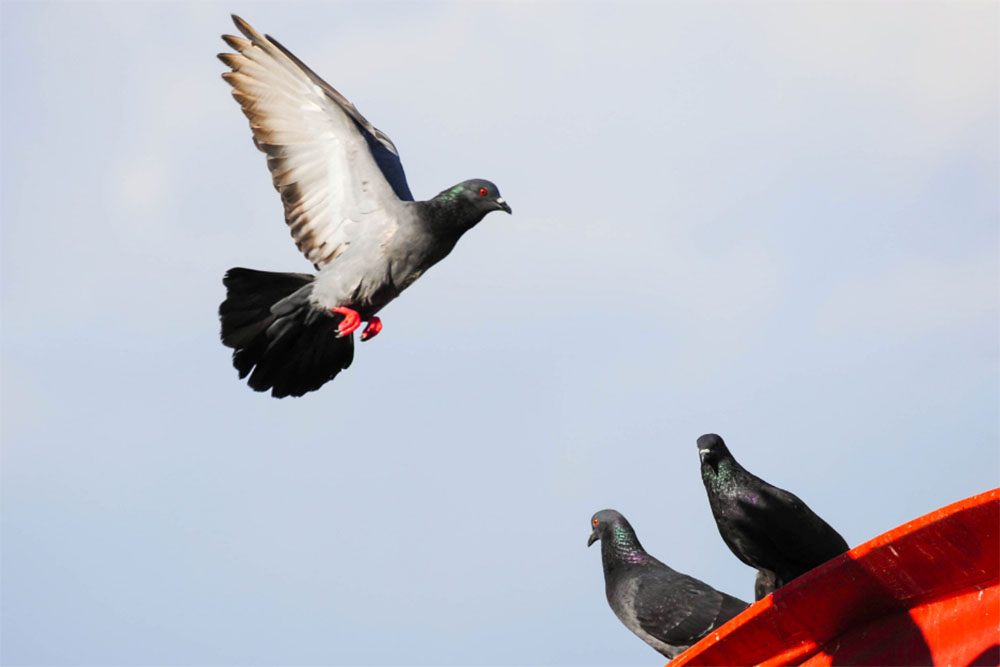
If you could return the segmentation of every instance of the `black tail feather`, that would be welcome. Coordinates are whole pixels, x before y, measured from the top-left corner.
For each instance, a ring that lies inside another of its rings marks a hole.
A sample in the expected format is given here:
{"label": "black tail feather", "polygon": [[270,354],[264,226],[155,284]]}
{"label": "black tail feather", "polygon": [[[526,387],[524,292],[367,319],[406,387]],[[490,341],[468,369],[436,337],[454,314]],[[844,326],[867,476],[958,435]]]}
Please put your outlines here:
{"label": "black tail feather", "polygon": [[353,359],[353,336],[338,338],[336,329],[343,316],[326,310],[318,316],[308,299],[313,277],[306,274],[276,273],[234,267],[226,273],[223,282],[227,289],[227,298],[219,307],[222,343],[234,349],[233,363],[241,379],[249,376],[248,385],[258,391],[270,390],[274,397],[299,396],[317,389],[348,367]]}

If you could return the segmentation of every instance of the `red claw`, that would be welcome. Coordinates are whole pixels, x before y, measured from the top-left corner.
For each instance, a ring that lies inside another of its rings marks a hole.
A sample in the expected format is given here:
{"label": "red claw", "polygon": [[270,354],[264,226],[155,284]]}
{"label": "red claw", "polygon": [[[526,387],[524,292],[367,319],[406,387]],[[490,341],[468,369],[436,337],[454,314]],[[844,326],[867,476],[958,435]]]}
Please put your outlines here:
{"label": "red claw", "polygon": [[378,335],[383,327],[381,320],[377,316],[373,316],[368,319],[368,323],[365,328],[360,337],[360,341],[365,341]]}
{"label": "red claw", "polygon": [[338,337],[343,337],[349,335],[360,326],[361,319],[356,310],[344,307],[335,307],[330,309],[333,312],[343,315],[344,319],[338,324],[337,331]]}

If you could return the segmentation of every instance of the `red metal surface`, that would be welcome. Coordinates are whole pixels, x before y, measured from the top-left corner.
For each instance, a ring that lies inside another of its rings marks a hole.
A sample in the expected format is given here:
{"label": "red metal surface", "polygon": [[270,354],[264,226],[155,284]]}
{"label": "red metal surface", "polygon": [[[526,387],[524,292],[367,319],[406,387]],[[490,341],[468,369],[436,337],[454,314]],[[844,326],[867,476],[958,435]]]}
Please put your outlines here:
{"label": "red metal surface", "polygon": [[671,662],[671,667],[707,665],[1000,665],[1000,489],[995,489],[948,506],[900,526],[816,568],[757,603]]}

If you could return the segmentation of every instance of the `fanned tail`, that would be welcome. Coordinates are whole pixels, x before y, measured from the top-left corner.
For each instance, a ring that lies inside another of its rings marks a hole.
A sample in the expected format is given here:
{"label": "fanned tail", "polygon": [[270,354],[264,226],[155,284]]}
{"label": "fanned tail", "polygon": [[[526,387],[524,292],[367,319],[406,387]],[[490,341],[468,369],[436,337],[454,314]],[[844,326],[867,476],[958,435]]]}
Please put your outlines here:
{"label": "fanned tail", "polygon": [[222,343],[234,349],[233,364],[241,379],[249,376],[248,385],[256,391],[270,391],[274,397],[299,396],[319,388],[352,363],[354,350],[353,335],[338,338],[336,328],[344,316],[337,313],[317,310],[308,303],[314,277],[307,274],[267,272],[235,267],[225,274],[223,282],[227,289],[227,298],[219,307]]}

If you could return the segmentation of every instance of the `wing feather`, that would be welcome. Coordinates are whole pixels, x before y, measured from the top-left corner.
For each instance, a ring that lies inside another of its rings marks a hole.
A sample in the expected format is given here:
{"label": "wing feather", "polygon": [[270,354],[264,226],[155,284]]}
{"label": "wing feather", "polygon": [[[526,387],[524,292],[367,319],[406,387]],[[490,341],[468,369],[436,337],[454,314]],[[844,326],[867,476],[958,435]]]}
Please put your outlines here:
{"label": "wing feather", "polygon": [[673,646],[686,647],[694,644],[708,633],[747,607],[746,603],[718,591],[701,581],[674,571],[669,577],[653,577],[644,584],[650,588],[643,594],[637,595],[636,617],[643,630]]}
{"label": "wing feather", "polygon": [[219,54],[219,58],[232,70],[221,75],[233,88],[232,94],[248,118],[256,147],[267,155],[267,164],[284,205],[286,222],[299,250],[320,270],[332,261],[351,243],[352,234],[391,235],[401,206],[398,183],[391,183],[372,151],[372,138],[395,156],[399,156],[392,142],[365,119],[353,105],[280,44],[259,33],[239,17],[233,16],[234,23],[245,38],[224,34],[223,41],[236,52]]}

